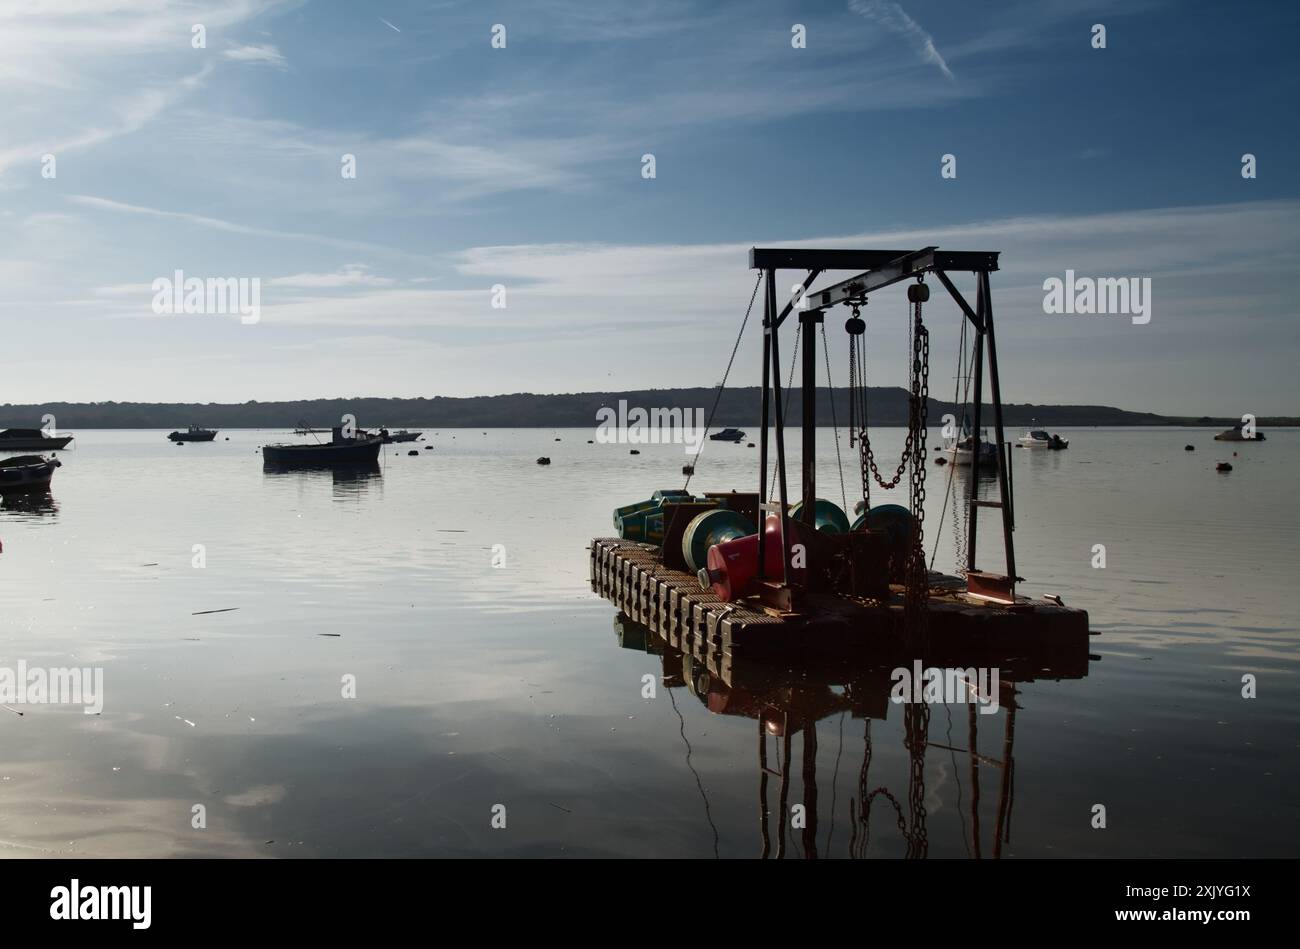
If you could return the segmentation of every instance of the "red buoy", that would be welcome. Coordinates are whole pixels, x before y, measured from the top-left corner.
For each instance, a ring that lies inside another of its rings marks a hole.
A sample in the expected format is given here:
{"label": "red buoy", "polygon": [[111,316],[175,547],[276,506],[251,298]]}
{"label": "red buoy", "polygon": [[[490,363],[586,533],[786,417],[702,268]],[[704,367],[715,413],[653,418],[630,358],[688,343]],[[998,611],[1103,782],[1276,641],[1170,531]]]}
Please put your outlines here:
{"label": "red buoy", "polygon": [[[712,590],[723,602],[731,602],[752,592],[757,574],[759,538],[757,533],[709,547],[707,558],[707,566],[698,572],[701,588]],[[780,579],[782,573],[781,524],[779,514],[769,514],[766,521],[767,540],[765,554],[765,576],[771,579]],[[787,547],[793,547],[797,540],[797,523],[791,520]],[[792,567],[789,577],[793,580],[803,577],[803,566]]]}

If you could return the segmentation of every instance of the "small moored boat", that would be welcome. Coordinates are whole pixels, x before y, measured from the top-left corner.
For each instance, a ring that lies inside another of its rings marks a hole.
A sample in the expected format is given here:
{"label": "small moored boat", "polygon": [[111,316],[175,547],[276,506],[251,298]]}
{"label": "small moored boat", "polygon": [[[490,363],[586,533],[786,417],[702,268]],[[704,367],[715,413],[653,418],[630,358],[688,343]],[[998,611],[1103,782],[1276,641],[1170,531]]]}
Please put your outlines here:
{"label": "small moored boat", "polygon": [[264,463],[271,466],[311,465],[368,465],[376,463],[384,441],[383,435],[374,435],[359,432],[357,437],[345,437],[340,427],[332,429],[332,440],[327,443],[288,444],[266,445],[262,447]]}
{"label": "small moored boat", "polygon": [[399,443],[416,441],[424,434],[420,431],[412,432],[403,429],[398,431],[389,433],[384,443]]}
{"label": "small moored boat", "polygon": [[[953,464],[961,466],[971,466],[975,450],[974,446],[975,440],[970,430],[968,420],[964,418],[960,438],[951,438],[943,450]],[[996,445],[988,440],[988,430],[982,427],[978,450],[978,467],[997,467],[998,453]]]}
{"label": "small moored boat", "polygon": [[34,455],[24,455],[0,460],[0,492],[33,491],[46,489],[50,484],[54,470],[62,465],[56,458],[46,458]]}
{"label": "small moored boat", "polygon": [[1042,429],[1035,428],[1036,420],[1031,420],[1031,428],[1024,433],[1017,441],[1018,446],[1022,448],[1039,449],[1063,450],[1069,448],[1069,441]]}
{"label": "small moored boat", "polygon": [[1249,435],[1243,431],[1243,424],[1239,423],[1231,428],[1224,431],[1214,436],[1215,440],[1224,441],[1261,441],[1266,440],[1265,436],[1262,432],[1252,429]]}
{"label": "small moored boat", "polygon": [[710,440],[738,442],[742,441],[747,436],[744,431],[734,428],[726,428],[709,436]]}
{"label": "small moored boat", "polygon": [[1035,449],[1048,448],[1052,438],[1046,430],[1036,429],[1031,428],[1022,434],[1017,441],[1018,447]]}
{"label": "small moored boat", "polygon": [[56,437],[48,436],[40,429],[8,429],[0,432],[0,452],[13,451],[51,451],[64,449],[75,437],[70,435]]}
{"label": "small moored boat", "polygon": [[170,441],[177,442],[185,442],[192,441],[197,442],[212,441],[217,434],[217,430],[208,430],[196,425],[192,425],[185,431],[173,431],[167,436]]}

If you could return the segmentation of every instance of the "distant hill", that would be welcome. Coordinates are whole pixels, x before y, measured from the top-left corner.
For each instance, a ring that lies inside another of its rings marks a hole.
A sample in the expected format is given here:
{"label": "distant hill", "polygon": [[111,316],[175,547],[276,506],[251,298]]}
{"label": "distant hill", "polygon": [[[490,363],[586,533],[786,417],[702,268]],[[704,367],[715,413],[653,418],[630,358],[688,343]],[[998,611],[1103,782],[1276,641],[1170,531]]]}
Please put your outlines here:
{"label": "distant hill", "polygon": [[[706,417],[718,392],[712,388],[685,388],[561,394],[519,393],[493,396],[392,399],[367,397],[276,402],[214,403],[49,403],[24,405],[0,404],[0,427],[40,427],[42,415],[54,414],[59,430],[98,428],[182,428],[191,424],[220,428],[288,429],[304,423],[309,427],[327,428],[338,423],[343,414],[352,414],[361,427],[419,428],[576,428],[594,426],[601,407],[617,408],[621,399],[632,409],[704,409]],[[1010,404],[1003,406],[1006,426],[1026,426],[1034,419],[1045,426],[1232,425],[1241,418],[1225,417],[1182,418],[1122,410],[1110,406]],[[761,394],[758,386],[724,390],[713,426],[757,426],[761,418]],[[869,422],[873,425],[893,426],[906,425],[908,393],[900,387],[869,388]],[[818,390],[817,424],[830,426],[833,417],[842,426],[848,421],[848,390],[834,389],[834,411],[825,386]],[[803,409],[798,389],[789,393],[787,423],[797,427]],[[931,398],[928,411],[933,425],[946,413],[961,414],[952,404]],[[1258,418],[1259,426],[1297,425],[1299,418]],[[992,407],[984,406],[984,420],[992,425]]]}

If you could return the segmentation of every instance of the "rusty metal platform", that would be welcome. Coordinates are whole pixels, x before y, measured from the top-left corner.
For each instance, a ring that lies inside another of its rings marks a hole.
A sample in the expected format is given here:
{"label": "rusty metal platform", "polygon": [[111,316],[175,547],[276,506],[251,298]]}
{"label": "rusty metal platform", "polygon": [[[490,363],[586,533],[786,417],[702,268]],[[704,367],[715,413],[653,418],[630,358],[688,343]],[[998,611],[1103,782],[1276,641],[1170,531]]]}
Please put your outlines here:
{"label": "rusty metal platform", "polygon": [[[902,588],[894,586],[888,598],[877,600],[810,594],[800,598],[798,612],[776,615],[752,599],[728,604],[701,588],[694,575],[662,566],[658,547],[618,538],[593,539],[590,550],[592,588],[633,620],[660,635],[670,646],[703,661],[712,655],[715,662],[728,663],[735,656],[753,657],[789,655],[851,657],[855,650],[913,656],[917,646],[905,627]],[[964,579],[932,572],[926,610],[926,651],[930,660],[941,664],[949,656],[968,662],[975,651],[991,661],[1041,653],[1087,661],[1089,639],[1088,616],[1085,610],[1069,608],[1052,601],[1018,597],[1015,606],[1002,606],[969,597]]]}

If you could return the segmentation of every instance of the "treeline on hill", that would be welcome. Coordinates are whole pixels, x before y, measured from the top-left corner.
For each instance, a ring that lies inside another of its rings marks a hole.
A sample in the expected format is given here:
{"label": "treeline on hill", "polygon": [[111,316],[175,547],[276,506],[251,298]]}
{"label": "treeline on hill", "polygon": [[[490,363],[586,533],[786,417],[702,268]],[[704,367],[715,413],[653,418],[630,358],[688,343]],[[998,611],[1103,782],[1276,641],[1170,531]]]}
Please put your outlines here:
{"label": "treeline on hill", "polygon": [[[0,427],[40,428],[43,415],[53,415],[60,430],[83,428],[182,428],[191,424],[220,428],[258,428],[282,430],[303,425],[314,428],[329,428],[349,413],[364,428],[448,428],[537,427],[574,428],[595,426],[601,408],[618,409],[621,400],[631,409],[703,409],[706,419],[718,392],[710,387],[544,395],[528,393],[473,397],[317,399],[304,401],[224,403],[54,403],[0,406]],[[1107,406],[1010,404],[1003,407],[1006,426],[1024,426],[1035,420],[1044,426],[1231,425],[1240,418],[1184,418],[1129,411]],[[761,395],[758,386],[724,390],[714,420],[714,426],[758,426],[761,418]],[[907,424],[908,392],[895,386],[868,389],[869,422],[873,425],[895,426]],[[817,424],[846,424],[849,417],[848,389],[835,389],[833,404],[825,387],[818,388]],[[787,423],[797,427],[802,417],[802,394],[796,389],[788,393]],[[930,399],[928,410],[930,422],[937,425],[944,414],[961,415],[951,403]],[[1259,418],[1258,424],[1294,424],[1296,420]],[[992,425],[992,409],[985,405],[982,424]]]}

